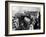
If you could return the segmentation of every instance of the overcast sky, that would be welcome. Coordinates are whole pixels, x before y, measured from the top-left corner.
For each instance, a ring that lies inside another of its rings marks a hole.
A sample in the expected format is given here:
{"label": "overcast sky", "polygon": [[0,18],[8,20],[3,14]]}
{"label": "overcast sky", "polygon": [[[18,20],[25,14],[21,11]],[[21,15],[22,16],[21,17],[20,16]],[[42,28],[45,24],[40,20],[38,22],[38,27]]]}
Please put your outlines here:
{"label": "overcast sky", "polygon": [[30,7],[20,6],[16,7],[18,6],[13,6],[12,9],[12,16],[13,16],[17,13],[24,13],[24,11],[40,11],[40,8]]}

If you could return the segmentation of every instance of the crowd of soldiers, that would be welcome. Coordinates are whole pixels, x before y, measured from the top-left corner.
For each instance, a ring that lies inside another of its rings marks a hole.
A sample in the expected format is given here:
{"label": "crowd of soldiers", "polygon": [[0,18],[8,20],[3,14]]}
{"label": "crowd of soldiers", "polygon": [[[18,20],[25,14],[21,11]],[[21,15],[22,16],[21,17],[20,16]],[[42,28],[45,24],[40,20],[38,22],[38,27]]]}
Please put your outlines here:
{"label": "crowd of soldiers", "polygon": [[[18,13],[15,16],[14,15],[12,20],[12,25],[13,27],[12,27],[14,30],[29,30],[31,27],[30,25],[32,25],[33,26],[33,29],[40,29],[40,12],[39,12],[39,16],[38,15],[35,14],[35,15],[31,15],[31,12],[28,12],[28,13],[25,12],[24,14],[23,13]],[[35,16],[35,15],[37,15]]]}

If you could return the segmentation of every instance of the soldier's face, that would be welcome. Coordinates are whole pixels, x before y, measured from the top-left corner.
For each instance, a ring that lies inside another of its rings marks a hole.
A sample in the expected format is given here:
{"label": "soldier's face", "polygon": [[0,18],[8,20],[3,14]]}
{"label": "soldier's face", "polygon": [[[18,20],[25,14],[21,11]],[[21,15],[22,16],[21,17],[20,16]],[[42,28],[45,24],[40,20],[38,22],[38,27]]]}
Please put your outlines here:
{"label": "soldier's face", "polygon": [[24,18],[24,19],[26,23],[30,24],[30,19],[27,17]]}

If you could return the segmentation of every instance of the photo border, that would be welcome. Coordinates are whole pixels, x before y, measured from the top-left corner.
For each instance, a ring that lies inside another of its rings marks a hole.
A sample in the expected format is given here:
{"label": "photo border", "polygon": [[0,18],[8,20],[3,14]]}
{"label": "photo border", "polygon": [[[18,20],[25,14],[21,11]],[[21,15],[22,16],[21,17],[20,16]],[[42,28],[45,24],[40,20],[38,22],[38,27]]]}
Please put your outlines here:
{"label": "photo border", "polygon": [[[31,2],[19,1],[5,1],[5,36],[14,36],[23,35],[34,35],[41,34],[45,34],[45,3],[37,2]],[[40,4],[38,5],[42,4],[43,6],[43,26],[44,24],[43,28],[43,32],[41,33],[32,33],[20,34],[11,34],[9,35],[8,32],[8,2],[12,2],[13,3],[17,2],[18,3],[22,3],[33,4]]]}

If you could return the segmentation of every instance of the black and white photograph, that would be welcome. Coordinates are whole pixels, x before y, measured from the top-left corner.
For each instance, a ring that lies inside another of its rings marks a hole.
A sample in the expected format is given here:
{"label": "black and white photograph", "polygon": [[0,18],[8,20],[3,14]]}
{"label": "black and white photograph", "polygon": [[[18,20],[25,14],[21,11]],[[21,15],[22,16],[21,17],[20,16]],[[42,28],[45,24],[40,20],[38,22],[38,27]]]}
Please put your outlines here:
{"label": "black and white photograph", "polygon": [[31,30],[40,29],[40,15],[41,17],[40,12],[40,8],[34,8],[36,7],[32,8],[34,7],[28,7],[22,6],[18,7],[20,6],[16,7],[13,6],[13,10],[12,13],[13,11],[12,16],[12,30]]}
{"label": "black and white photograph", "polygon": [[[44,27],[45,27],[44,22],[46,20],[44,18],[45,18],[44,15],[45,12],[44,12],[44,3],[36,3],[36,2],[19,2],[19,1],[17,2],[17,1],[14,2],[14,1],[13,2],[8,2],[8,1],[6,1],[5,9],[6,8],[6,16],[9,16],[6,18],[7,21],[6,22],[8,25],[6,25],[6,30],[7,32],[6,32],[6,35],[19,35],[20,34],[20,35],[23,35],[24,34],[25,35],[25,34],[43,34],[45,30]],[[7,13],[9,13],[7,14]],[[7,18],[9,18],[7,19]],[[7,22],[8,22],[8,23]],[[7,30],[8,30],[8,31]]]}

